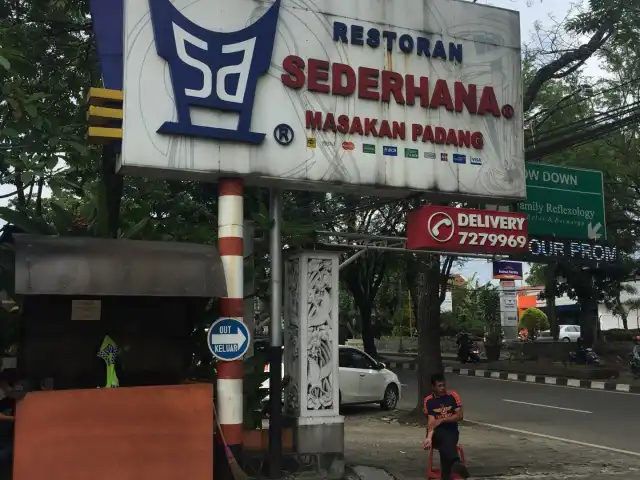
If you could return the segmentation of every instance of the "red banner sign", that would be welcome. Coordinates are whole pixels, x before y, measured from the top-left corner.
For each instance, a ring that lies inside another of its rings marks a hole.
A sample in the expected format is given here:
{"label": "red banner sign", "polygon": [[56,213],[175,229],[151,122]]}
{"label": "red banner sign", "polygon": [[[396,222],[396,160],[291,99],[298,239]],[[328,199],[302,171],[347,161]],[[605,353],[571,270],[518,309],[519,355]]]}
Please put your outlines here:
{"label": "red banner sign", "polygon": [[435,206],[426,206],[409,213],[407,230],[407,249],[430,249],[450,252],[473,253],[509,253],[525,250],[527,246],[527,221],[526,214]]}

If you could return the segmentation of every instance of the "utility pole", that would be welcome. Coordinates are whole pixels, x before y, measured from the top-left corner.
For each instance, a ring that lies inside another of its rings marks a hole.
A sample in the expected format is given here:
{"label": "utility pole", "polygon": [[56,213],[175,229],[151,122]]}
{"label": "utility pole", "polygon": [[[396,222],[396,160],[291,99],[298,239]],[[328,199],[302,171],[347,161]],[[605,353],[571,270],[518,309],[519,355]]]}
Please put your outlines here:
{"label": "utility pole", "polygon": [[270,330],[271,344],[269,350],[270,403],[269,408],[270,413],[269,424],[269,473],[271,479],[280,478],[282,470],[281,466],[282,454],[282,408],[281,404],[282,392],[282,269],[283,262],[282,253],[282,191],[278,189],[272,189],[270,195],[270,271],[271,309]]}
{"label": "utility pole", "polygon": [[557,291],[556,264],[549,264],[546,269],[545,287],[546,295],[547,314],[553,339],[556,341],[559,339],[559,331],[556,312],[556,299]]}

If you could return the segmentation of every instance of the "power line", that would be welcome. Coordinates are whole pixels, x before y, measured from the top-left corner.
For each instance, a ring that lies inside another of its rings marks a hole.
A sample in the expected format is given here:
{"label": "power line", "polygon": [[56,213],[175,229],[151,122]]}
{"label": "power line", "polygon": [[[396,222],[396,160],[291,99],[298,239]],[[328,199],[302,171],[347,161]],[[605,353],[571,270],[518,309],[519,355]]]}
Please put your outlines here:
{"label": "power line", "polygon": [[[571,107],[605,94],[616,91],[625,86],[630,85],[637,82],[640,83],[640,77],[633,77],[635,78],[616,84],[615,86],[604,89],[590,95],[584,96],[579,99],[565,105],[558,109],[558,113],[559,112],[566,108],[570,108]],[[543,114],[548,113],[548,111],[544,109],[525,120],[525,122],[530,121]]]}

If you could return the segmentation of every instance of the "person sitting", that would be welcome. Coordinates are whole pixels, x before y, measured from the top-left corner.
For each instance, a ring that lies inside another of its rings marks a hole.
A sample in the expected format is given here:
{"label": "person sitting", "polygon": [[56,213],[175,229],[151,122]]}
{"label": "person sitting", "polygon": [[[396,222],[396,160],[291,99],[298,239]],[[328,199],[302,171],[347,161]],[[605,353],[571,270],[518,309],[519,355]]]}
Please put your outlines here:
{"label": "person sitting", "polygon": [[464,478],[469,478],[469,473],[465,465],[461,462],[457,449],[459,438],[458,422],[463,421],[463,410],[459,395],[453,391],[447,391],[445,378],[443,374],[433,374],[431,380],[432,394],[424,398],[424,412],[427,417],[427,433],[423,445],[424,449],[434,448],[438,450],[440,455],[441,480],[449,480],[453,472]]}

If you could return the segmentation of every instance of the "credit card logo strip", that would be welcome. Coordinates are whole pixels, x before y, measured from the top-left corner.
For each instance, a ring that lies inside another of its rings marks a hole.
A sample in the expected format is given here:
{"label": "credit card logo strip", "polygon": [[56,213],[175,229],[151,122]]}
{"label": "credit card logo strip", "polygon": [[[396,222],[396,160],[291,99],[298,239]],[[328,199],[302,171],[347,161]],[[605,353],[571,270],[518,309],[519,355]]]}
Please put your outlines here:
{"label": "credit card logo strip", "polygon": [[388,156],[397,156],[397,150],[398,150],[396,146],[383,146],[383,155]]}
{"label": "credit card logo strip", "polygon": [[460,164],[466,164],[466,155],[462,154],[455,154],[455,153],[452,155],[452,159],[453,163]]}
{"label": "credit card logo strip", "polygon": [[411,158],[418,159],[419,157],[419,152],[417,149],[405,148],[404,150],[404,154],[405,158]]}

